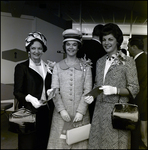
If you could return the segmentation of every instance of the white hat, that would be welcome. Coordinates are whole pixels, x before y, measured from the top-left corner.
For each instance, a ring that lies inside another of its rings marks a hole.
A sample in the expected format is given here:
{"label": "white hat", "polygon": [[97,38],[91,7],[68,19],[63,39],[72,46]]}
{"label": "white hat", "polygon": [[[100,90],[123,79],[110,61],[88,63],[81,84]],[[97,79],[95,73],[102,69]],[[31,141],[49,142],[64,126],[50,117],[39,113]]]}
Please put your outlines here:
{"label": "white hat", "polygon": [[64,38],[63,42],[69,41],[70,40],[77,41],[81,43],[82,43],[81,38],[82,40],[82,35],[80,31],[73,29],[68,29],[66,30],[62,33],[62,34]]}

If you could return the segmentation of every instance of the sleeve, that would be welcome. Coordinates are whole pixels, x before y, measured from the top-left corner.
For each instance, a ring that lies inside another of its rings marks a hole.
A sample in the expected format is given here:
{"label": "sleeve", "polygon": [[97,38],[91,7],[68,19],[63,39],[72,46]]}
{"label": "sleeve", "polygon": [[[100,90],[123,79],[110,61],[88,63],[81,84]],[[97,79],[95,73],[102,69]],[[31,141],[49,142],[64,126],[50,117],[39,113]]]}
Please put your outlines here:
{"label": "sleeve", "polygon": [[127,84],[127,88],[132,96],[132,98],[135,98],[139,91],[139,87],[138,78],[136,66],[135,62],[133,58],[129,57],[128,61],[127,59],[126,68],[126,72]]}
{"label": "sleeve", "polygon": [[83,94],[80,101],[79,105],[77,109],[77,113],[78,112],[82,114],[85,115],[88,107],[88,105],[84,100],[85,94],[86,94],[92,90],[92,76],[91,67],[87,67],[84,77],[86,79],[84,81]]}
{"label": "sleeve", "polygon": [[19,64],[17,66],[16,64],[14,75],[14,91],[13,93],[16,99],[23,105],[24,105],[25,101],[25,97],[27,94],[26,95],[24,89],[25,75],[25,71],[23,66]]}
{"label": "sleeve", "polygon": [[60,84],[59,77],[58,68],[58,64],[56,64],[53,69],[52,80],[51,88],[52,86],[52,88],[56,88],[55,98],[54,96],[53,100],[54,104],[57,111],[58,112],[59,112],[65,109],[64,102],[63,104],[62,98],[60,94]]}

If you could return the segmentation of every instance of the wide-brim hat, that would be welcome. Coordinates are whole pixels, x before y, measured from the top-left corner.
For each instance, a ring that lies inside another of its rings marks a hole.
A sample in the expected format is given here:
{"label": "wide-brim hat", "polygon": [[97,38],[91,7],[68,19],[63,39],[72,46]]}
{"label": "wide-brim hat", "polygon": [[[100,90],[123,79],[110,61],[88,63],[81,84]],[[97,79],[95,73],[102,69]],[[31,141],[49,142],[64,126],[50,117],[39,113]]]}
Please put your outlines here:
{"label": "wide-brim hat", "polygon": [[69,29],[65,30],[62,34],[64,39],[63,42],[70,41],[71,40],[76,41],[80,43],[82,43],[82,33],[80,31],[73,29]]}
{"label": "wide-brim hat", "polygon": [[42,33],[38,32],[31,32],[33,33],[29,33],[28,37],[25,39],[25,47],[26,47],[30,44],[32,40],[38,39],[39,40],[43,43],[46,48],[47,48],[47,39],[46,38]]}

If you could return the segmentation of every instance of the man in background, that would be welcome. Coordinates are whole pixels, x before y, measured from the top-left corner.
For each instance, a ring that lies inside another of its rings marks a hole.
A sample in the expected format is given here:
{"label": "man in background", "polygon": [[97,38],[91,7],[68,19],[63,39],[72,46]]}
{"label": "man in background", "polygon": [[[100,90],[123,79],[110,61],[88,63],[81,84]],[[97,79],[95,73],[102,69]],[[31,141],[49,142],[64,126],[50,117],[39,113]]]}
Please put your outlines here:
{"label": "man in background", "polygon": [[[93,39],[89,40],[84,41],[84,42],[81,49],[78,54],[78,57],[84,57],[86,54],[86,58],[88,59],[91,59],[92,65],[92,82],[94,86],[96,71],[96,64],[97,60],[106,54],[106,53],[100,41],[101,29],[102,31],[103,25],[101,24],[99,24],[95,26],[92,33],[92,38]],[[95,99],[93,103],[89,105],[90,118],[90,122],[92,120],[93,112],[94,111]]]}
{"label": "man in background", "polygon": [[143,40],[142,40],[139,38],[130,38],[129,41],[128,46],[128,50],[130,54],[135,60],[137,69],[139,85],[140,86],[140,90],[136,97],[133,101],[133,103],[137,104],[138,106],[140,117],[139,126],[136,130],[132,131],[131,138],[131,148],[133,149],[137,149],[141,148],[143,149],[147,149],[147,55],[144,51],[144,45]]}

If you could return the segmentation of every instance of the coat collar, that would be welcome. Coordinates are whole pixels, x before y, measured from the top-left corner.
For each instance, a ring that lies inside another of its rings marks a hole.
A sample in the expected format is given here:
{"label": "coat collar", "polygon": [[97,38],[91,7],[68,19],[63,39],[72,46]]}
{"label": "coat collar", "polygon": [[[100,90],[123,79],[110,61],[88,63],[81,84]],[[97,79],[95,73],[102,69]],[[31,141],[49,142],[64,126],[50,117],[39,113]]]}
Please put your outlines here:
{"label": "coat collar", "polygon": [[41,65],[42,69],[43,73],[42,71],[43,74],[40,73],[37,66],[35,64],[30,58],[29,60],[29,68],[33,69],[33,70],[39,74],[43,79],[45,79],[47,72],[47,67],[46,69],[45,64],[43,60],[41,60]]}
{"label": "coat collar", "polygon": [[[66,63],[65,60],[66,59],[62,60],[59,64],[60,68],[64,70],[66,70],[70,68]],[[78,70],[81,70],[81,68],[80,64],[81,62],[79,64],[75,64],[73,67]],[[79,61],[80,61],[80,60],[79,59]]]}

